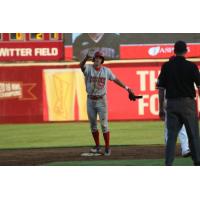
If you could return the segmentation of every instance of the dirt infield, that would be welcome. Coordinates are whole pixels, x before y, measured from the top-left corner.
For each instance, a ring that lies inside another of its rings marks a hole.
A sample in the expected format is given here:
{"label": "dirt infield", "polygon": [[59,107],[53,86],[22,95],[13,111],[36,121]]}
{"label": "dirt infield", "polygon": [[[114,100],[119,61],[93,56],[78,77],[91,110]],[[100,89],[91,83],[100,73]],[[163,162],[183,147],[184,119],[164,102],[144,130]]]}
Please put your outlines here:
{"label": "dirt infield", "polygon": [[[43,165],[50,162],[68,161],[89,160],[120,160],[143,159],[158,159],[164,157],[164,146],[160,145],[138,145],[136,146],[116,146],[112,147],[112,155],[108,157],[104,156],[92,157],[81,157],[81,153],[89,151],[89,147],[79,147],[57,148],[51,148],[29,149],[7,150],[0,150],[0,166],[26,166]],[[176,156],[180,156],[180,148],[178,145]]]}

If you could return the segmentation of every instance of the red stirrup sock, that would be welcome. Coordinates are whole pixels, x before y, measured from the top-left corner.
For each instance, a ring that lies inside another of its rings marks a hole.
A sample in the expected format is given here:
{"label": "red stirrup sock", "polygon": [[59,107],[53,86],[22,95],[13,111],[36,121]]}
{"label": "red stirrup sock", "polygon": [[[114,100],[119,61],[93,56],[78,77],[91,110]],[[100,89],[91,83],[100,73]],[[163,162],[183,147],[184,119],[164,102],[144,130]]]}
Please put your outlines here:
{"label": "red stirrup sock", "polygon": [[109,148],[110,146],[110,132],[109,131],[104,133],[103,134],[103,135],[105,143],[105,148]]}
{"label": "red stirrup sock", "polygon": [[92,134],[97,148],[98,146],[99,148],[100,143],[99,138],[99,131],[98,130],[94,132],[92,132]]}

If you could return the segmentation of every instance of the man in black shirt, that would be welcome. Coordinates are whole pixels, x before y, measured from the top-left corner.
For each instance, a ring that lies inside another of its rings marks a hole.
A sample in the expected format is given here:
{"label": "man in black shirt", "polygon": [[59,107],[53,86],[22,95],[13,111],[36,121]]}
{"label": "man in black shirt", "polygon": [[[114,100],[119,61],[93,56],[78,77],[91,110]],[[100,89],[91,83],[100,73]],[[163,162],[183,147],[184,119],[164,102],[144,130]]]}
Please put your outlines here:
{"label": "man in black shirt", "polygon": [[186,60],[184,56],[187,52],[187,48],[186,43],[182,41],[179,41],[175,43],[174,51],[176,55],[174,58],[163,64],[160,74],[158,78],[157,86],[159,90],[159,96],[160,110],[159,114],[161,119],[165,119],[164,102],[164,93],[166,89],[166,97],[167,101],[166,114],[168,134],[168,138],[166,146],[165,155],[165,165],[169,166],[173,164],[175,153],[176,142],[178,133],[183,125],[184,124],[186,128],[189,140],[189,143],[194,164],[195,165],[200,165],[200,152],[199,131],[197,111],[195,98],[196,94],[194,84],[195,83],[198,89],[200,96],[200,76],[198,68],[195,64],[191,62]]}
{"label": "man in black shirt", "polygon": [[105,59],[110,60],[119,58],[119,35],[115,33],[83,33],[75,39],[75,41],[73,45],[73,58],[76,59],[81,60],[86,57],[87,53],[90,52],[90,56],[93,57],[95,52],[99,51],[104,54]]}

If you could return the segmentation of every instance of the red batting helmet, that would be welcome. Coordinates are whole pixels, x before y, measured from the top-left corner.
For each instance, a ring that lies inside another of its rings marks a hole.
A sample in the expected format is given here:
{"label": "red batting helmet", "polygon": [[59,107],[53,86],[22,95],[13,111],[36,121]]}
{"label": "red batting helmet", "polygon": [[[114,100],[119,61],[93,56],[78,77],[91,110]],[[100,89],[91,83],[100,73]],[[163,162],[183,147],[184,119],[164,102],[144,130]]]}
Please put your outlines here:
{"label": "red batting helmet", "polygon": [[104,58],[103,54],[99,51],[95,52],[95,53],[93,57],[93,61],[92,59],[93,63],[96,57],[97,59],[97,57],[102,59],[101,65],[102,64],[104,63]]}

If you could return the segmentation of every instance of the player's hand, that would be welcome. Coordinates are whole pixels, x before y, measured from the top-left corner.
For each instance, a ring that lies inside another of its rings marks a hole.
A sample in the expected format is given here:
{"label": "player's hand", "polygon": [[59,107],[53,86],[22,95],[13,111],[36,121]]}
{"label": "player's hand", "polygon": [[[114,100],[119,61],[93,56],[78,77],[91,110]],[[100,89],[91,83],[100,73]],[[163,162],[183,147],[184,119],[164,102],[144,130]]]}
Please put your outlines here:
{"label": "player's hand", "polygon": [[133,91],[129,88],[127,89],[128,93],[128,97],[130,101],[137,101],[135,100],[143,98],[143,96],[139,96],[135,95]]}
{"label": "player's hand", "polygon": [[93,49],[89,49],[86,56],[88,60],[92,60],[93,59],[93,55],[94,53]]}
{"label": "player's hand", "polygon": [[92,57],[88,54],[90,53],[88,52],[85,58],[86,60],[90,60],[91,58]]}
{"label": "player's hand", "polygon": [[89,53],[90,52],[88,52],[85,57],[85,60],[91,60],[92,59]]}
{"label": "player's hand", "polygon": [[127,90],[129,94],[128,96],[130,101],[136,101],[136,97],[132,90],[129,88],[127,89],[129,90]]}
{"label": "player's hand", "polygon": [[162,121],[165,121],[165,112],[162,108],[159,112],[159,116]]}

